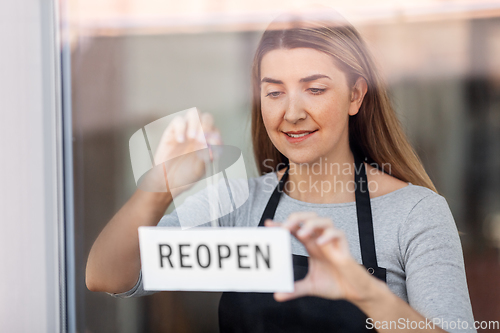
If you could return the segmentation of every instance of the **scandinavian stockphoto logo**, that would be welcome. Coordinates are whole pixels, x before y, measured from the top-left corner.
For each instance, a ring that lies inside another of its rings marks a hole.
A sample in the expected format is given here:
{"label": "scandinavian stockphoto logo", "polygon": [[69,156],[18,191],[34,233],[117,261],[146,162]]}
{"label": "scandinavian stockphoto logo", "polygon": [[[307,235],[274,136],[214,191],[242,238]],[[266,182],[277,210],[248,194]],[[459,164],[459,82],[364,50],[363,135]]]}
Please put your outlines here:
{"label": "scandinavian stockphoto logo", "polygon": [[[209,223],[213,226],[221,225],[220,219],[235,210],[246,202],[249,195],[247,174],[242,153],[239,148],[228,145],[210,145],[207,141],[196,107],[168,115],[150,123],[135,132],[129,140],[130,156],[134,176],[137,186],[142,190],[152,192],[171,192],[179,222],[183,229],[189,228]],[[182,142],[168,142],[169,132],[172,128],[171,123],[180,117],[184,119],[191,117],[197,132],[204,135],[198,135],[196,139],[189,139]]]}

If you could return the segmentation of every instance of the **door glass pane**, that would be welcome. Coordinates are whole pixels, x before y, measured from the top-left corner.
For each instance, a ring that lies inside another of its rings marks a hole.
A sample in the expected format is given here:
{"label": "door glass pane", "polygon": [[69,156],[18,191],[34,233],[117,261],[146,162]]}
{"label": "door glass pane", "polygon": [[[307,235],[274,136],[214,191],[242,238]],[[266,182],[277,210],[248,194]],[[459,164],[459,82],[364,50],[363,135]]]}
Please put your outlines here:
{"label": "door glass pane", "polygon": [[[90,248],[105,225],[137,188],[129,150],[129,140],[139,129],[165,116],[194,107],[212,114],[225,142],[241,149],[248,177],[257,177],[250,136],[251,104],[251,66],[258,41],[265,28],[280,11],[294,9],[289,1],[233,1],[211,0],[169,1],[68,0],[68,18],[71,53],[75,227],[74,237],[76,277],[76,319],[78,332],[212,332],[218,330],[217,311],[220,293],[185,292],[164,292],[139,298],[117,299],[104,293],[90,292],[85,285],[85,267]],[[430,0],[401,2],[356,0],[335,8],[354,24],[369,45],[388,84],[391,100],[404,128],[438,190],[448,201],[461,235],[466,264],[470,294],[476,320],[500,319],[500,300],[498,288],[490,289],[500,278],[498,251],[500,244],[500,105],[500,17],[493,1],[478,7],[475,1],[462,1],[460,7],[451,1]],[[293,6],[307,3],[295,1]]]}

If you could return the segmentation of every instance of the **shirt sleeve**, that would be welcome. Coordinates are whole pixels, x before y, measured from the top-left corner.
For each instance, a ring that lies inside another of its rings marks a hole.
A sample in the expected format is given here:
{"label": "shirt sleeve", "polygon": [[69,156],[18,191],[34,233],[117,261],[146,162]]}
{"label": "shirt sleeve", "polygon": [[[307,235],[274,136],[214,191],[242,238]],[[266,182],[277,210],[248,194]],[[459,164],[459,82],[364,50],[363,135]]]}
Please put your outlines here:
{"label": "shirt sleeve", "polygon": [[[109,295],[117,298],[121,298],[140,297],[150,295],[156,293],[156,291],[148,291],[144,290],[143,284],[142,273],[142,269],[139,274],[138,280],[134,287],[127,291],[122,293],[108,293]],[[175,210],[169,214],[162,217],[159,222],[157,226],[172,227],[180,227],[178,216]]]}
{"label": "shirt sleeve", "polygon": [[461,244],[454,219],[445,198],[434,193],[423,198],[414,206],[400,230],[400,248],[405,267],[407,292],[409,304],[418,312],[448,332],[475,332],[473,315],[468,290]]}

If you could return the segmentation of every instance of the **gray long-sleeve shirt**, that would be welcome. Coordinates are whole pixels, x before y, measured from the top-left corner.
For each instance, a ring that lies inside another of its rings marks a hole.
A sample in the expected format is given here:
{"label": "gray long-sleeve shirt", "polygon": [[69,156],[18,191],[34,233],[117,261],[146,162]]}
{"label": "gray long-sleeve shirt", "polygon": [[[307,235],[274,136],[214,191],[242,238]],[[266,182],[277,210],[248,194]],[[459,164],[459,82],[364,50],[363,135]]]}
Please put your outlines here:
{"label": "gray long-sleeve shirt", "polygon": [[[466,279],[461,245],[454,219],[445,198],[426,188],[409,183],[409,185],[387,194],[371,199],[375,241],[378,263],[387,270],[387,282],[389,289],[428,319],[434,320],[448,332],[477,332],[473,328],[474,322]],[[307,203],[294,199],[283,193],[275,214],[275,221],[284,221],[291,213],[299,211],[315,211],[318,215],[331,218],[336,227],[345,232],[352,256],[361,264],[361,258],[355,202],[324,204]],[[257,227],[265,207],[278,181],[276,173],[270,173],[260,177],[248,179],[249,196],[247,201],[235,211],[219,219],[221,226]],[[209,211],[208,200],[201,192],[186,200],[178,209],[184,209],[194,215]],[[152,293],[143,290],[141,275],[137,283],[130,291],[112,295],[116,297],[133,297],[146,295]],[[178,213],[175,211],[160,220],[158,226],[179,226]],[[302,255],[307,255],[305,248],[298,240],[292,237],[292,253]],[[237,192],[242,183],[235,182],[232,189]]]}

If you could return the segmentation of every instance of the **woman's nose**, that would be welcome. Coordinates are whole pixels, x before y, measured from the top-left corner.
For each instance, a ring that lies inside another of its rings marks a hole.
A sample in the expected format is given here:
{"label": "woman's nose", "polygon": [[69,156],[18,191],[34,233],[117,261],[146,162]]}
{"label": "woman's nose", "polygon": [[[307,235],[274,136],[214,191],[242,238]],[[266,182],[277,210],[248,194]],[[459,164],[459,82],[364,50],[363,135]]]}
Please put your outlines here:
{"label": "woman's nose", "polygon": [[285,120],[294,124],[301,120],[305,119],[307,117],[307,113],[303,107],[301,102],[298,98],[294,97],[290,97],[286,106],[284,117],[284,121]]}

